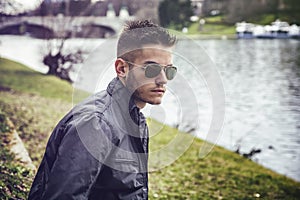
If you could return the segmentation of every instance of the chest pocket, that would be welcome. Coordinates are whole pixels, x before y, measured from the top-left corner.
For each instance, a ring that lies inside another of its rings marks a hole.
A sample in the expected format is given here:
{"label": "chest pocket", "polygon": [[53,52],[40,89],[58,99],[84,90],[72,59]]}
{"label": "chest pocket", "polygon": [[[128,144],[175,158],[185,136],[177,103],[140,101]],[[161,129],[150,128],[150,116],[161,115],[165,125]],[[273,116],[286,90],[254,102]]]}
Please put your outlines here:
{"label": "chest pocket", "polygon": [[133,160],[133,158],[121,157],[115,157],[115,158],[112,164],[111,168],[112,168],[118,171],[128,173],[138,173],[139,171],[139,165],[137,160]]}

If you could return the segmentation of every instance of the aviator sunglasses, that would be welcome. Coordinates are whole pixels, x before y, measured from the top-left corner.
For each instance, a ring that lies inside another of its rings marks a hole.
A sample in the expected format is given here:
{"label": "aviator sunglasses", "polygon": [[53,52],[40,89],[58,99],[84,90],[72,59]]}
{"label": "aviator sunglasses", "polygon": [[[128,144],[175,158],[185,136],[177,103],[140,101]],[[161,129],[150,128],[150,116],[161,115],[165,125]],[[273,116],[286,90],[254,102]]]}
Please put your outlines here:
{"label": "aviator sunglasses", "polygon": [[162,69],[164,70],[166,77],[169,80],[171,80],[176,76],[177,70],[176,66],[170,65],[163,66],[157,63],[148,63],[144,64],[144,66],[139,65],[128,61],[125,61],[128,63],[134,65],[139,66],[143,68],[144,68],[145,72],[145,76],[148,78],[153,78],[159,75]]}

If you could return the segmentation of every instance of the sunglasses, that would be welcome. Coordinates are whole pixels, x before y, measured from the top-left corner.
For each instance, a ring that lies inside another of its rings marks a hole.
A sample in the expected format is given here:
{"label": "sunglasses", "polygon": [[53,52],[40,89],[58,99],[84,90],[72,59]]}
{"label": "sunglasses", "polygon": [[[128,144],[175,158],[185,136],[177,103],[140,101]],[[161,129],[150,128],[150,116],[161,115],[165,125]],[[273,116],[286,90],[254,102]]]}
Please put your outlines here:
{"label": "sunglasses", "polygon": [[[169,80],[171,80],[176,76],[177,70],[176,66],[170,65],[163,66],[157,63],[148,63],[143,66],[140,67],[143,67],[145,71],[145,76],[148,78],[153,78],[159,75],[162,69],[164,70],[166,77]],[[135,66],[141,66],[133,63],[126,61],[127,62],[130,64],[137,65]]]}

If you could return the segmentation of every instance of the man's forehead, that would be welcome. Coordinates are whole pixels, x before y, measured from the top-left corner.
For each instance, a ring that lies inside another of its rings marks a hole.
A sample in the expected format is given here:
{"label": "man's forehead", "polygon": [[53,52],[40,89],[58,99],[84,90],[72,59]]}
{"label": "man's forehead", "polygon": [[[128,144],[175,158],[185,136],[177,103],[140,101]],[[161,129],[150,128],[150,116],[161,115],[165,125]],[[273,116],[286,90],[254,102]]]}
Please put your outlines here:
{"label": "man's forehead", "polygon": [[166,58],[171,56],[172,52],[172,48],[170,47],[165,47],[160,45],[156,45],[154,46],[146,46],[141,49],[141,53],[140,56],[149,57],[153,56],[166,57]]}
{"label": "man's forehead", "polygon": [[142,48],[139,55],[137,56],[135,60],[140,63],[145,63],[143,62],[151,61],[163,64],[171,64],[172,58],[172,52],[170,47],[156,46],[148,46],[143,48]]}

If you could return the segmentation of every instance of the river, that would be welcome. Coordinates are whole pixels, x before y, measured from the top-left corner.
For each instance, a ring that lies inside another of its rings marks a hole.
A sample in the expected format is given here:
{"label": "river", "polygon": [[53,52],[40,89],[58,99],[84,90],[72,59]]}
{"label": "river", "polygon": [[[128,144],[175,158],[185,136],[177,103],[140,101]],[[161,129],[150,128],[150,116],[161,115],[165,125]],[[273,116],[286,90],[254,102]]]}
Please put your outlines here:
{"label": "river", "polygon": [[[252,159],[256,162],[279,173],[300,181],[300,44],[299,40],[187,40],[181,40],[174,54],[174,62],[178,67],[178,78],[168,85],[168,92],[162,105],[158,107],[147,107],[145,111],[146,115],[156,118],[161,121],[188,130],[192,130],[193,134],[234,151],[238,149],[243,153],[248,153],[253,149],[261,149],[260,153],[254,155]],[[80,69],[75,86],[92,92],[104,89],[108,81],[114,76],[113,67],[115,40],[89,40],[73,39],[69,45],[73,47],[78,46],[92,52]],[[45,67],[41,62],[41,56],[45,50],[45,41],[27,37],[9,36],[0,36],[0,55],[19,61],[41,72],[45,72]],[[222,126],[212,138],[205,133],[209,132],[211,123],[217,114]],[[222,106],[226,114],[223,121],[222,112],[218,113],[218,108]]]}

